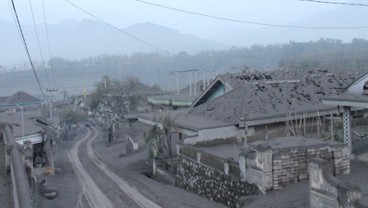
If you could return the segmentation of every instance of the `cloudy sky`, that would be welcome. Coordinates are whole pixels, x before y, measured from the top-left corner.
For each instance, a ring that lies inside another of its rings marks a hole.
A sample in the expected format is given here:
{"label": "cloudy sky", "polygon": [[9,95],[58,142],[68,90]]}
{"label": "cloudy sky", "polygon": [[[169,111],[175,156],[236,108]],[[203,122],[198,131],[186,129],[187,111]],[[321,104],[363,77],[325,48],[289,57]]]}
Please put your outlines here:
{"label": "cloudy sky", "polygon": [[[256,29],[260,27],[247,24],[242,24],[216,20],[183,13],[149,5],[133,0],[69,0],[77,5],[105,20],[121,28],[140,22],[150,22],[170,27],[186,33],[202,36],[208,36],[208,34],[220,32],[229,29]],[[295,0],[281,0],[279,1],[271,0],[191,0],[146,0],[146,1],[180,9],[217,16],[243,20],[276,24],[291,24],[309,16],[334,9],[339,6],[327,4],[320,4]],[[90,17],[73,7],[63,0],[45,0],[46,15],[49,23],[57,23],[66,19],[72,19],[79,20]],[[33,24],[30,11],[29,1],[32,1],[33,9],[36,16],[36,23],[43,23],[42,8],[42,0],[15,0],[21,22],[27,24]],[[0,19],[12,20],[12,18],[7,0],[4,0],[0,9]]]}
{"label": "cloudy sky", "polygon": [[[43,27],[44,20],[43,15],[42,2],[44,1],[48,24],[56,24],[64,21],[73,20],[94,19],[92,17],[69,4],[67,1],[73,2],[74,4],[119,28],[125,28],[137,23],[149,22],[168,27],[181,32],[197,36],[203,39],[223,44],[227,47],[248,47],[254,44],[284,43],[291,41],[303,42],[325,38],[331,38],[349,41],[354,38],[368,38],[368,29],[346,30],[313,30],[278,28],[221,20],[187,13],[152,5],[150,3],[178,9],[179,10],[244,21],[281,25],[331,27],[364,26],[368,25],[367,19],[368,7],[349,6],[318,3],[296,0],[177,0],[76,0],[14,0],[22,26],[33,24],[30,6],[31,1],[36,23]],[[10,0],[3,0],[0,4],[0,20],[7,20],[8,25],[14,25],[13,29],[4,34],[13,37],[18,36],[10,8]],[[333,0],[339,2],[367,3],[367,0]],[[5,48],[1,44],[6,44],[9,40],[0,40],[0,47]],[[154,46],[158,41],[153,41]],[[19,41],[19,48],[22,48]]]}

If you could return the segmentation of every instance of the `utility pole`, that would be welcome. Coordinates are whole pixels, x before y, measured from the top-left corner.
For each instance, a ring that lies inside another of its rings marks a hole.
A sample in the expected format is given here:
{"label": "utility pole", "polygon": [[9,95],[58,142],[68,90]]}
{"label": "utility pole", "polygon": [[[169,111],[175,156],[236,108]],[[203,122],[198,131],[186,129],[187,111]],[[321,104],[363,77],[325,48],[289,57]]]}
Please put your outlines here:
{"label": "utility pole", "polygon": [[52,112],[53,98],[54,95],[51,93],[56,92],[59,90],[52,88],[54,89],[47,89],[45,90],[51,94],[48,96],[49,98],[50,115],[50,118],[52,118]]}
{"label": "utility pole", "polygon": [[191,77],[192,73],[190,71],[189,74],[189,95],[192,96],[192,78]]}
{"label": "utility pole", "polygon": [[196,75],[197,73],[196,72],[198,71],[194,71],[194,96],[198,95],[197,94],[197,79]]}
{"label": "utility pole", "polygon": [[179,73],[177,70],[176,75],[176,80],[177,90],[177,94],[178,96],[180,91],[179,86]]}

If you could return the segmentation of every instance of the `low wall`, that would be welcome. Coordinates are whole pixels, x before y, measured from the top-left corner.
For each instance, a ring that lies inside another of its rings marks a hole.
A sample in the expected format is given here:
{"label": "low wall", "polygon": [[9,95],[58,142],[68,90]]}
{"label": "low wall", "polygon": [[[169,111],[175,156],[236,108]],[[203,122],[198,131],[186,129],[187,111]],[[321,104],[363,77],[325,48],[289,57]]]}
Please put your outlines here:
{"label": "low wall", "polygon": [[359,188],[345,182],[345,183],[341,181],[334,177],[332,172],[330,168],[329,162],[320,158],[314,158],[309,161],[310,189],[310,208],[338,208],[342,207],[347,208],[367,208],[367,206],[360,203],[361,193]]}
{"label": "low wall", "polygon": [[238,134],[238,129],[234,126],[225,126],[227,127],[223,127],[208,129],[203,129],[198,131],[197,135],[189,137],[184,139],[184,143],[186,144],[197,145],[212,145],[218,143],[224,143],[224,141],[232,140],[232,139],[237,137],[239,133]]}
{"label": "low wall", "polygon": [[156,166],[155,175],[152,177],[155,177],[155,179],[161,182],[171,185],[175,185],[175,176],[169,172],[165,170],[165,169],[158,166]]}
{"label": "low wall", "polygon": [[21,153],[22,149],[19,144],[16,143],[13,137],[13,135],[9,126],[4,126],[4,136],[7,148],[7,153],[10,159],[10,170],[12,183],[13,205],[16,208],[30,208],[35,207],[32,195],[33,195],[28,180],[26,172],[24,167]]}
{"label": "low wall", "polygon": [[176,185],[188,191],[193,192],[199,195],[225,205],[232,207],[236,206],[237,199],[243,196],[254,195],[259,193],[259,190],[257,186],[241,180],[239,165],[234,161],[226,161],[223,159],[218,157],[201,151],[193,147],[185,145],[180,145],[178,152],[179,158],[178,156],[176,179]]}

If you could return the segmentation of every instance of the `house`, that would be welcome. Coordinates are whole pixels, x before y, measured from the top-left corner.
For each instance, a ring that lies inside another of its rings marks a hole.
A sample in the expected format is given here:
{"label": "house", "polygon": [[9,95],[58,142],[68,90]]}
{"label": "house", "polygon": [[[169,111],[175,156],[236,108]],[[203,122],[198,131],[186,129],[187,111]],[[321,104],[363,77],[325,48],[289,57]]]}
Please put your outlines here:
{"label": "house", "polygon": [[[272,72],[244,74],[229,74],[219,75],[196,99],[188,110],[176,111],[164,114],[170,116],[175,124],[175,131],[181,133],[185,144],[211,144],[220,142],[237,141],[244,139],[251,140],[280,137],[286,135],[320,134],[325,126],[319,124],[324,124],[324,117],[338,114],[337,107],[323,105],[320,100],[324,97],[341,94],[342,90],[359,77],[359,73],[329,73],[325,71],[309,71],[291,72],[285,70]],[[153,119],[163,115],[152,114],[143,114],[139,116],[140,121],[153,124],[155,119]]]}

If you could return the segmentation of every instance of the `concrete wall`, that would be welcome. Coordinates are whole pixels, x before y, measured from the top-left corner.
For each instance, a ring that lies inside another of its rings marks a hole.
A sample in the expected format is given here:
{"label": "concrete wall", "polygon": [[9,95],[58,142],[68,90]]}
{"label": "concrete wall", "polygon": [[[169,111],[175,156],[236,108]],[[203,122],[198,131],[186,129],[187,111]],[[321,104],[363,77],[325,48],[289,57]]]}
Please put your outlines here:
{"label": "concrete wall", "polygon": [[359,188],[355,187],[348,183],[341,181],[334,177],[327,161],[320,158],[315,158],[310,160],[309,167],[310,183],[310,208],[359,208],[367,207],[360,203],[361,193]]}
{"label": "concrete wall", "polygon": [[269,145],[262,145],[257,147],[257,149],[255,153],[247,155],[241,155],[239,158],[246,157],[246,164],[241,164],[247,167],[241,167],[241,170],[245,170],[245,173],[242,174],[249,183],[253,183],[257,185],[261,192],[264,193],[272,188],[273,184],[273,180],[272,175],[273,177],[272,150]]}
{"label": "concrete wall", "polygon": [[207,129],[199,130],[197,136],[189,137],[191,138],[184,139],[184,143],[186,144],[190,144],[195,145],[193,144],[199,145],[203,144],[204,145],[208,144],[206,145],[217,143],[224,142],[229,139],[233,139],[237,137],[238,133],[239,130],[234,126],[229,126],[225,127],[222,127],[210,129]]}
{"label": "concrete wall", "polygon": [[175,176],[169,172],[162,168],[158,166],[156,166],[156,168],[155,175],[152,177],[155,177],[155,179],[161,182],[171,185],[175,185],[176,181],[175,180]]}

